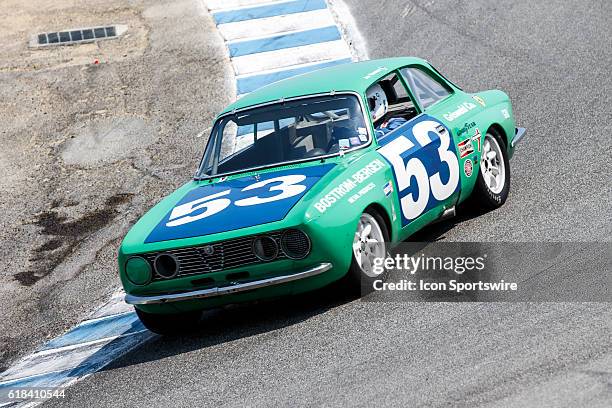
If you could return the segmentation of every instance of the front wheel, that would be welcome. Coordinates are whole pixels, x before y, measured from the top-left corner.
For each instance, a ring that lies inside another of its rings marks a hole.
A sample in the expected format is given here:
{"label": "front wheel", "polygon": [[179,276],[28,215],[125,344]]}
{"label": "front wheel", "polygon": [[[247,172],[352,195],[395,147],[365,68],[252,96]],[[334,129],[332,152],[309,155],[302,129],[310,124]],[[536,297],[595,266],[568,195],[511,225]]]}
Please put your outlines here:
{"label": "front wheel", "polygon": [[194,329],[201,318],[201,313],[200,311],[175,314],[154,314],[135,309],[136,313],[143,324],[148,330],[161,335],[168,335],[184,333]]}
{"label": "front wheel", "polygon": [[380,260],[376,261],[377,258],[384,259],[386,255],[386,243],[389,239],[389,236],[386,225],[382,217],[376,211],[370,210],[366,210],[360,217],[354,236],[352,247],[352,260],[351,265],[345,279],[348,291],[354,295],[358,295],[371,292],[373,289],[373,282],[377,279],[381,279],[381,275],[384,271],[381,268]]}
{"label": "front wheel", "polygon": [[490,131],[486,135],[484,140],[480,165],[480,169],[473,194],[473,198],[479,206],[485,209],[494,209],[499,207],[504,204],[509,194],[510,182],[510,169],[508,157],[504,144],[499,135]]}

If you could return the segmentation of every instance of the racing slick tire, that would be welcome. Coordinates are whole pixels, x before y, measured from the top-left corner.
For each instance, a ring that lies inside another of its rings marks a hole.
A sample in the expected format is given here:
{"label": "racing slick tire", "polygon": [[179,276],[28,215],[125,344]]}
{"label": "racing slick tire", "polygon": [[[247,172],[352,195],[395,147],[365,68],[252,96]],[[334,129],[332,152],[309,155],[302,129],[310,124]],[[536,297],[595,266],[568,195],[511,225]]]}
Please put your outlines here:
{"label": "racing slick tire", "polygon": [[145,312],[136,308],[136,313],[140,320],[147,329],[155,333],[162,335],[168,335],[184,333],[194,329],[197,325],[201,317],[201,312],[199,311],[174,314],[154,314]]}
{"label": "racing slick tire", "polygon": [[510,169],[508,155],[503,141],[498,133],[490,129],[486,134],[483,142],[482,155],[476,182],[472,196],[473,202],[480,208],[487,210],[492,210],[497,208],[504,204],[508,196],[510,187]]}
{"label": "racing slick tire", "polygon": [[388,254],[387,242],[389,242],[389,232],[385,222],[381,215],[376,211],[372,209],[367,209],[361,216],[354,237],[352,249],[352,259],[349,270],[344,279],[346,288],[349,294],[356,296],[364,295],[372,292],[374,280],[385,279],[386,271],[377,274],[373,269],[373,259],[377,257],[383,258]]}

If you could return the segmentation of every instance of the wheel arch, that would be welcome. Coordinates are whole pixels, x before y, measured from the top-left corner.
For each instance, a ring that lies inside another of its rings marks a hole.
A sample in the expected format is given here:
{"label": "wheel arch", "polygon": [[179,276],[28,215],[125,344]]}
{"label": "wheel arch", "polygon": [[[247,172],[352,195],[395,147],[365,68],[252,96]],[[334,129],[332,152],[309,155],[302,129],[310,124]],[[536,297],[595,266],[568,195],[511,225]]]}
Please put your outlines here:
{"label": "wheel arch", "polygon": [[373,211],[380,215],[384,222],[389,235],[388,239],[393,240],[394,234],[391,219],[385,207],[378,203],[374,202],[367,206],[363,211],[366,212]]}
{"label": "wheel arch", "polygon": [[487,132],[488,132],[492,131],[498,135],[502,140],[504,144],[504,148],[508,151],[509,141],[508,136],[505,131],[503,127],[498,123],[493,123],[488,127]]}

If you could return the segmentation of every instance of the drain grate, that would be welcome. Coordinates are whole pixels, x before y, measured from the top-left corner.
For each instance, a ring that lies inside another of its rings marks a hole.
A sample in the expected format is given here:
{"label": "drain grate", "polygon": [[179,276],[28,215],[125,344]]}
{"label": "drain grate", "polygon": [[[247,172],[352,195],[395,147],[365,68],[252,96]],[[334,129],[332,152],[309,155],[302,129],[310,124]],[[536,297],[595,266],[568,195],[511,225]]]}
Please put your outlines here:
{"label": "drain grate", "polygon": [[70,45],[117,38],[127,32],[127,25],[110,25],[106,26],[73,29],[54,32],[40,33],[33,36],[30,40],[30,47],[43,47],[59,45]]}

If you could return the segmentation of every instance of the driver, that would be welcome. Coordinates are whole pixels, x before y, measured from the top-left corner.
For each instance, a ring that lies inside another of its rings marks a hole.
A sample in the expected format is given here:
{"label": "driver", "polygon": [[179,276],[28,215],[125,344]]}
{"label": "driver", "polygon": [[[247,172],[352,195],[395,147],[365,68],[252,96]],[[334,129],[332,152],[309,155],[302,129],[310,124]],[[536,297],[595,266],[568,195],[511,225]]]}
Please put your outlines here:
{"label": "driver", "polygon": [[407,120],[401,117],[393,117],[383,120],[388,111],[388,100],[386,94],[380,84],[376,84],[367,91],[367,98],[368,104],[375,127],[377,137],[381,137],[383,136],[407,122]]}

